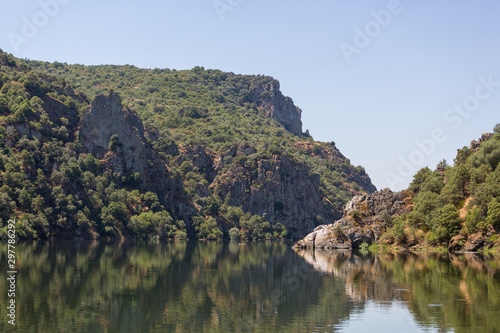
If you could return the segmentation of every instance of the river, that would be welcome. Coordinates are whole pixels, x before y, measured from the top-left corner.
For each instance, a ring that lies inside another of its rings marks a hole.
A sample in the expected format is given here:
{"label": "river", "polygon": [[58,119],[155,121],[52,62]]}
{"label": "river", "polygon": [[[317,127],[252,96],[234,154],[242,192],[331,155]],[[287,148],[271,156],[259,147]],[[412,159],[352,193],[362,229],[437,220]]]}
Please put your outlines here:
{"label": "river", "polygon": [[[231,242],[184,242],[72,241],[52,240],[18,243],[16,250],[16,326],[9,325],[6,315],[9,285],[4,277],[0,286],[0,326],[4,332],[384,332],[500,332],[500,259],[472,255],[430,254],[425,255],[403,254],[383,254],[376,255],[346,252],[295,251],[287,244],[272,242],[239,243]],[[7,270],[7,246],[3,242],[0,246],[0,267],[3,277]]]}

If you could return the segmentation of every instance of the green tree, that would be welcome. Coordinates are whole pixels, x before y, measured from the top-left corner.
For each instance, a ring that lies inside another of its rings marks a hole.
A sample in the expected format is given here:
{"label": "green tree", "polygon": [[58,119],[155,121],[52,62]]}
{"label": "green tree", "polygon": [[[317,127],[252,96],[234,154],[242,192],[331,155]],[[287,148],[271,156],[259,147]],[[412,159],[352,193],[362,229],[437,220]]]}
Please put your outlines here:
{"label": "green tree", "polygon": [[181,231],[185,232],[185,228],[182,227],[178,230],[178,226],[174,224],[174,220],[167,211],[162,211],[154,214],[153,218],[153,222],[156,233],[161,239],[167,237],[172,238],[175,236],[175,232],[180,230]]}
{"label": "green tree", "polygon": [[431,172],[425,179],[421,185],[420,190],[421,191],[425,192],[429,191],[438,194],[440,194],[444,186],[443,179],[443,177],[439,172],[435,171],[436,172]]}
{"label": "green tree", "polygon": [[129,229],[139,238],[147,238],[149,234],[153,233],[155,228],[153,221],[154,215],[150,212],[144,212],[139,215],[132,216],[128,224]]}
{"label": "green tree", "polygon": [[470,173],[468,169],[464,164],[460,164],[456,169],[452,178],[452,183],[456,184],[457,187],[460,191],[463,197],[467,195],[466,190],[466,186],[470,178]]}
{"label": "green tree", "polygon": [[286,228],[282,224],[278,222],[273,228],[274,230],[274,237],[277,238],[286,238],[287,236],[287,232]]}
{"label": "green tree", "polygon": [[108,214],[112,216],[117,220],[124,222],[127,216],[128,212],[128,210],[126,206],[123,202],[111,202],[108,207]]}
{"label": "green tree", "polygon": [[240,219],[244,214],[244,213],[241,207],[230,207],[227,211],[226,217],[231,221],[237,224],[239,223]]}
{"label": "green tree", "polygon": [[406,235],[404,231],[406,223],[406,222],[403,216],[399,216],[392,221],[394,225],[392,229],[394,237],[397,243],[401,244],[405,244],[404,243],[406,239]]}
{"label": "green tree", "polygon": [[438,163],[436,167],[436,171],[441,172],[441,173],[445,171],[448,166],[449,166],[446,160],[447,159],[444,159],[442,160]]}
{"label": "green tree", "polygon": [[95,175],[98,175],[100,172],[100,163],[98,159],[94,158],[91,154],[87,154],[85,158],[84,163],[85,169]]}
{"label": "green tree", "polygon": [[440,210],[440,214],[438,220],[439,227],[444,228],[447,240],[454,236],[460,229],[462,221],[460,218],[459,213],[455,206],[452,204],[447,204]]}
{"label": "green tree", "polygon": [[32,197],[30,191],[25,187],[24,186],[19,195],[19,203],[21,207],[29,211],[30,209],[31,211],[32,201]]}
{"label": "green tree", "polygon": [[193,223],[197,238],[200,239],[221,239],[223,235],[221,230],[218,227],[215,218],[210,216],[206,220],[201,217],[193,217]]}
{"label": "green tree", "polygon": [[414,175],[413,180],[410,185],[408,189],[414,193],[414,194],[418,194],[422,185],[426,179],[431,173],[431,170],[427,167],[425,167],[421,169]]}
{"label": "green tree", "polygon": [[484,225],[485,216],[482,213],[481,209],[477,208],[479,207],[474,207],[473,209],[467,212],[466,218],[465,222],[466,230],[469,235],[475,233],[479,229],[481,229]]}
{"label": "green tree", "polygon": [[492,198],[489,203],[488,205],[488,209],[486,221],[487,225],[491,225],[492,226],[496,229],[500,229],[500,203],[499,203],[497,198]]}
{"label": "green tree", "polygon": [[149,191],[144,194],[141,195],[141,199],[144,203],[150,209],[155,212],[160,210],[162,208],[158,198],[157,194]]}
{"label": "green tree", "polygon": [[7,221],[11,216],[13,214],[16,207],[16,204],[6,192],[0,191],[0,217],[2,221]]}
{"label": "green tree", "polygon": [[235,240],[235,241],[239,240],[240,234],[240,232],[238,228],[237,228],[234,227],[229,230],[229,235],[231,240]]}
{"label": "green tree", "polygon": [[116,151],[116,149],[122,145],[117,134],[115,134],[111,136],[109,144],[109,150],[112,151]]}
{"label": "green tree", "polygon": [[211,215],[215,215],[218,213],[219,209],[219,203],[217,199],[211,196],[207,198],[207,205],[204,211],[205,214]]}
{"label": "green tree", "polygon": [[35,162],[32,155],[26,150],[23,150],[20,155],[21,162],[23,166],[28,168],[33,169],[35,166]]}
{"label": "green tree", "polygon": [[35,213],[36,212],[43,212],[44,206],[45,206],[45,202],[44,198],[40,195],[37,195],[32,201],[32,207]]}
{"label": "green tree", "polygon": [[83,230],[87,230],[92,228],[92,224],[91,222],[82,211],[78,211],[77,214],[77,226]]}
{"label": "green tree", "polygon": [[499,123],[495,125],[493,129],[493,132],[497,134],[500,133],[500,123]]}

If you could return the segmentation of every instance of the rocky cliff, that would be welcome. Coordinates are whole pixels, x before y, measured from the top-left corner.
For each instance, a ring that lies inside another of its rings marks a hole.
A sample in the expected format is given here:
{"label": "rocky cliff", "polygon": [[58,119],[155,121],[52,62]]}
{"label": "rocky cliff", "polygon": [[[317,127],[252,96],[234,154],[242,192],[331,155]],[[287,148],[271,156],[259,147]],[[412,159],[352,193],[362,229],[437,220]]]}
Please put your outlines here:
{"label": "rocky cliff", "polygon": [[146,140],[143,123],[136,113],[121,104],[120,97],[116,92],[108,95],[99,95],[92,101],[88,112],[82,117],[79,129],[80,136],[85,150],[100,160],[104,168],[110,170],[117,180],[121,180],[137,182],[139,180],[141,189],[156,192],[168,202],[172,203],[171,208],[181,216],[186,217],[195,212],[192,208],[188,198],[183,195],[182,182],[171,175],[165,162],[149,144]]}
{"label": "rocky cliff", "polygon": [[354,166],[336,148],[334,143],[317,142],[302,132],[301,111],[290,98],[282,95],[278,80],[262,75],[240,75],[196,67],[191,70],[143,69],[132,66],[79,66],[17,59],[0,51],[0,143],[10,148],[6,156],[0,153],[0,184],[8,204],[1,215],[6,219],[26,215],[32,222],[25,231],[26,238],[80,235],[139,237],[215,238],[228,237],[230,228],[236,228],[241,238],[262,239],[304,236],[320,224],[331,223],[340,217],[343,205],[355,194],[372,193],[375,189],[362,166]]}
{"label": "rocky cliff", "polygon": [[293,100],[289,97],[285,97],[280,90],[280,85],[278,81],[273,79],[264,81],[259,79],[255,79],[250,88],[250,100],[256,103],[259,109],[263,111],[266,115],[284,126],[286,130],[298,136],[303,136],[301,117],[302,110],[294,105]]}
{"label": "rocky cliff", "polygon": [[354,197],[345,206],[343,217],[334,223],[326,225],[321,225],[314,229],[314,231],[298,242],[295,246],[299,248],[347,249],[356,248],[360,246],[363,242],[370,243],[377,241],[381,234],[390,226],[390,222],[393,218],[402,214],[410,210],[409,199],[409,193],[405,191],[394,193],[388,189],[384,189],[368,195],[359,195]]}
{"label": "rocky cliff", "polygon": [[[233,146],[223,153],[217,153],[206,147],[199,145],[187,145],[180,148],[173,162],[180,166],[187,161],[208,181],[197,183],[193,193],[204,201],[213,196],[219,196],[229,206],[240,207],[246,212],[260,216],[273,225],[280,223],[297,237],[302,237],[320,224],[341,217],[338,211],[320,192],[320,175],[312,172],[306,164],[297,162],[285,155],[260,156],[255,146],[248,143]],[[112,172],[116,179],[129,178],[138,174],[142,183],[141,188],[159,193],[169,201],[173,212],[183,211],[186,221],[190,220],[190,215],[201,214],[203,207],[192,202],[192,198],[185,196],[182,183],[172,177],[164,159],[149,145],[141,119],[131,110],[122,106],[120,97],[116,92],[108,95],[99,95],[92,101],[88,112],[82,118],[79,129],[84,148],[95,157],[101,160],[104,167]],[[313,148],[314,144],[303,142],[296,147],[312,155],[314,150],[319,157],[331,161],[342,161],[346,158],[335,149]],[[365,174],[354,174],[355,178],[362,186],[366,185],[369,191],[374,188]],[[220,220],[220,227],[224,230],[230,228]],[[300,130],[300,124],[296,124],[295,129]],[[279,113],[274,105],[272,109]],[[239,162],[233,163],[236,158]]]}
{"label": "rocky cliff", "polygon": [[[108,96],[104,95],[97,96],[92,102],[88,113],[84,115],[81,121],[80,132],[84,147],[98,159],[102,159],[109,153],[115,156],[114,171],[119,173],[138,172],[142,173],[145,172],[148,158],[154,157],[152,151],[148,146],[144,136],[144,128],[142,122],[135,113],[121,105],[120,96],[116,93],[112,93]],[[116,147],[113,149],[116,154],[109,150],[112,136],[116,136]]]}
{"label": "rocky cliff", "polygon": [[[245,164],[228,170],[215,180],[211,187],[218,188],[220,192],[229,195],[229,204],[233,206],[241,206],[244,210],[263,217],[273,225],[279,222],[288,229],[295,230],[297,236],[302,237],[323,221],[333,221],[336,215],[331,203],[323,199],[319,192],[320,178],[319,174],[311,174],[310,170],[306,165],[294,163],[289,157],[276,155],[269,159],[250,160]],[[255,151],[250,147],[239,147],[226,153],[231,157],[246,156]],[[224,167],[219,160],[215,170]]]}

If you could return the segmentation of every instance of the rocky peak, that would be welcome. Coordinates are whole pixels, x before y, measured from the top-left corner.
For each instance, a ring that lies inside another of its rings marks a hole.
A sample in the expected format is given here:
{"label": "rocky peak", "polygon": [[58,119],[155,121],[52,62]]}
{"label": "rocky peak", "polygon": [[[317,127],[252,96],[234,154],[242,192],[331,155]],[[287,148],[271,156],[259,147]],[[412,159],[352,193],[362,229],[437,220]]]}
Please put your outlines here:
{"label": "rocky peak", "polygon": [[252,82],[250,96],[251,100],[257,104],[258,108],[265,112],[265,115],[275,120],[284,126],[286,130],[298,136],[303,136],[302,128],[301,115],[302,110],[294,105],[293,100],[289,97],[285,97],[280,90],[280,85],[278,81],[273,79],[267,80],[259,79]]}
{"label": "rocky peak", "polygon": [[138,116],[128,108],[124,108],[121,104],[120,98],[117,93],[112,92],[108,95],[100,95],[95,98],[90,105],[89,112],[83,116],[80,126],[80,133],[85,149],[99,159],[103,159],[109,150],[111,138],[115,135],[117,136],[116,153],[122,155],[123,159],[123,164],[119,171],[128,172],[143,172],[147,161],[146,157],[152,153],[147,144],[144,134],[144,128],[142,122]]}
{"label": "rocky peak", "polygon": [[480,147],[481,142],[483,142],[489,140],[493,137],[494,134],[492,133],[483,133],[479,139],[477,140],[472,140],[470,144],[469,148],[473,153],[478,151]]}

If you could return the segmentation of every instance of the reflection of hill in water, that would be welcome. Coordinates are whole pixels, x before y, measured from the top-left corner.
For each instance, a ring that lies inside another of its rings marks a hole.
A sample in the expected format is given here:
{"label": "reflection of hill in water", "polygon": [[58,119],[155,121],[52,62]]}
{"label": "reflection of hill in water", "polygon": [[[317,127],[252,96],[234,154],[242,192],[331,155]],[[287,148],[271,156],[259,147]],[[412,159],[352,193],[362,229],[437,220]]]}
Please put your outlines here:
{"label": "reflection of hill in water", "polygon": [[[387,272],[381,269],[381,264],[379,258],[375,257],[366,258],[356,255],[349,251],[302,250],[297,252],[301,256],[318,271],[323,273],[332,274],[341,279],[345,285],[347,295],[354,301],[363,303],[367,300],[373,300],[382,302],[391,301],[395,298],[401,300],[408,300],[401,297],[404,286],[394,286],[388,278]],[[394,295],[395,288],[398,295]]]}
{"label": "reflection of hill in water", "polygon": [[[464,327],[483,324],[481,332],[493,332],[493,327],[500,327],[500,299],[499,262],[474,256],[443,256],[385,255],[364,257],[347,252],[295,252],[285,245],[276,243],[256,243],[245,245],[215,242],[173,242],[152,244],[50,241],[20,244],[17,250],[18,276],[16,301],[18,305],[18,329],[23,332],[54,331],[116,332],[167,331],[192,332],[196,331],[289,332],[333,331],[335,326],[348,320],[352,314],[363,311],[366,301],[371,300],[382,306],[388,306],[392,300],[403,300],[420,325],[454,327],[456,332],[466,332]],[[6,249],[3,243],[0,250],[0,267],[7,267]],[[8,332],[8,324],[0,319],[0,328]],[[0,297],[0,307],[7,306],[7,297]],[[0,295],[6,295],[6,284],[0,284]],[[428,307],[437,303],[440,307]]]}
{"label": "reflection of hill in water", "polygon": [[419,325],[439,329],[452,328],[457,332],[469,332],[472,327],[478,332],[500,332],[500,260],[472,254],[460,255],[438,255],[392,254],[369,256],[364,257],[348,251],[300,250],[296,252],[317,271],[338,277],[344,282],[346,294],[355,302],[375,301],[381,306],[387,305],[394,300],[402,301],[412,313]]}
{"label": "reflection of hill in water", "polygon": [[[17,297],[19,319],[18,328],[24,332],[50,331],[63,332],[77,331],[96,332],[185,331],[310,331],[316,328],[334,325],[348,316],[353,306],[341,280],[316,271],[286,245],[274,243],[259,243],[243,245],[214,242],[178,242],[148,244],[92,242],[77,242],[51,241],[20,244],[18,250],[18,287],[21,291]],[[0,265],[6,266],[5,250],[0,255]],[[0,284],[0,294],[6,294],[5,285]],[[7,323],[0,321],[0,327],[7,331]],[[0,301],[0,306],[7,306],[5,296]]]}

